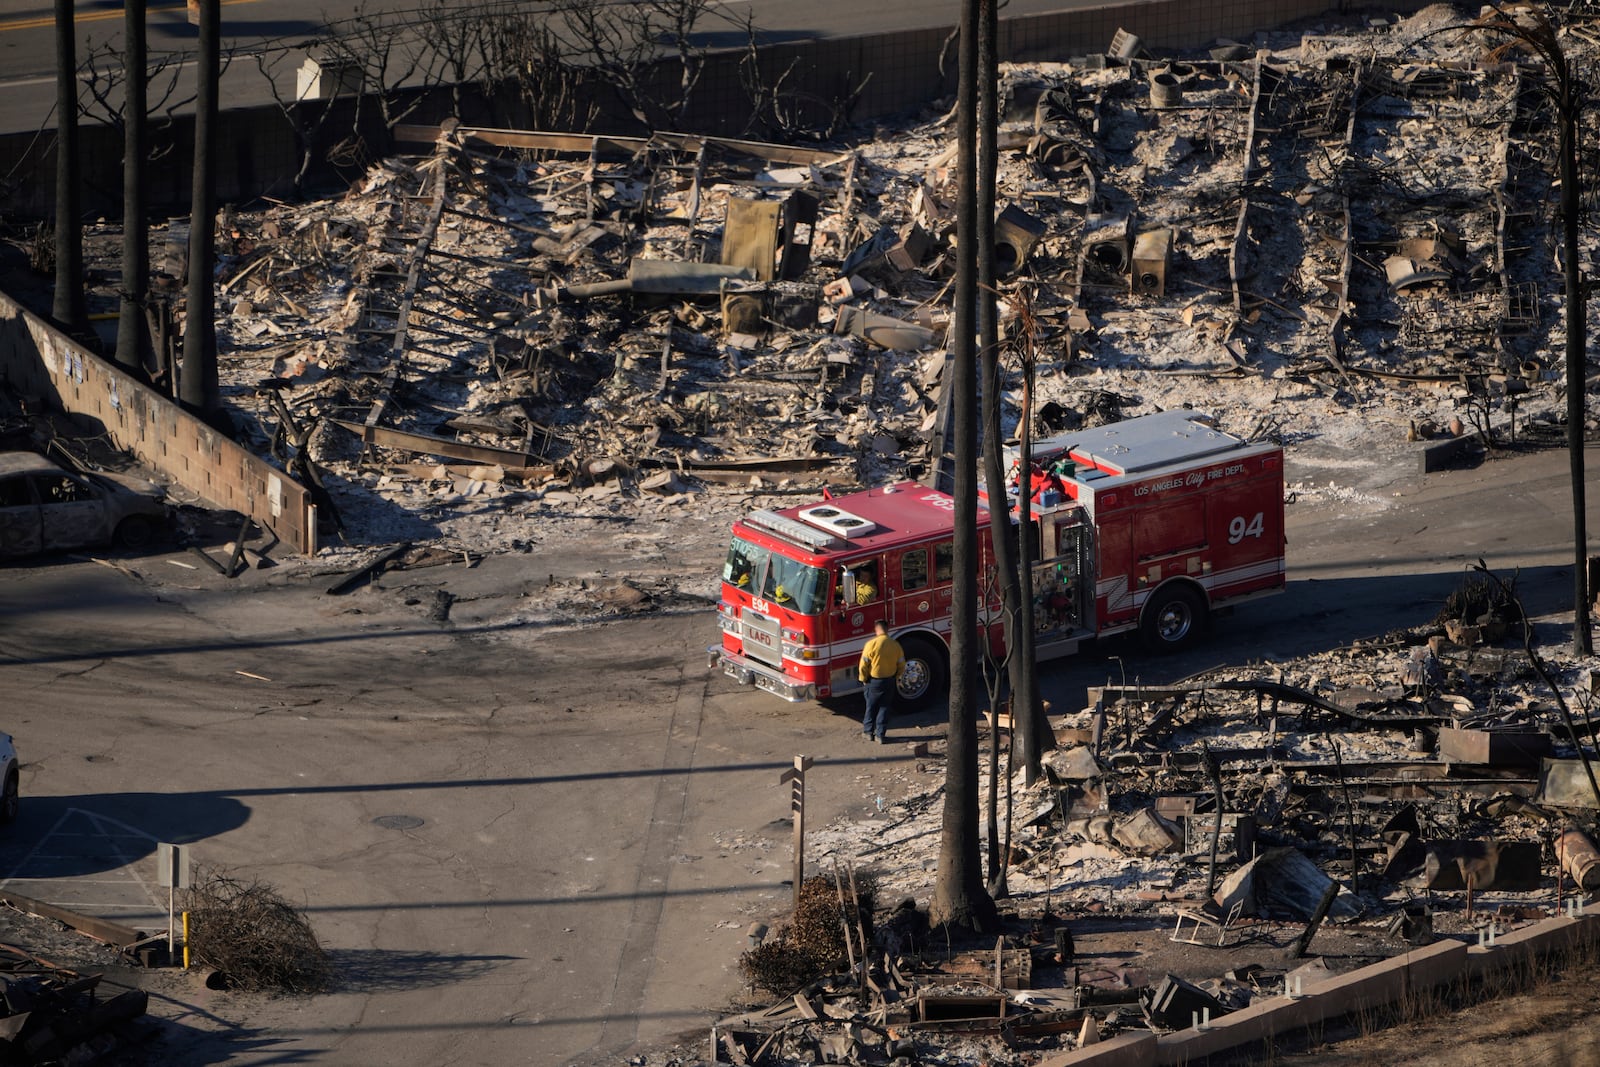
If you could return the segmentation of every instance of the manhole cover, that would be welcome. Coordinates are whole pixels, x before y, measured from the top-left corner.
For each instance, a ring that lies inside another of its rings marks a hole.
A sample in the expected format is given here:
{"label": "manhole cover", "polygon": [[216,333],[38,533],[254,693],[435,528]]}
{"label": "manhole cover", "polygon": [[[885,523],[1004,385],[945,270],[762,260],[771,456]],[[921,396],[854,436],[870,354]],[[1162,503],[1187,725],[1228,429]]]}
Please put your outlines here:
{"label": "manhole cover", "polygon": [[401,814],[391,814],[377,817],[372,820],[374,824],[387,829],[398,830],[408,830],[418,828],[424,824],[424,820],[419,817]]}

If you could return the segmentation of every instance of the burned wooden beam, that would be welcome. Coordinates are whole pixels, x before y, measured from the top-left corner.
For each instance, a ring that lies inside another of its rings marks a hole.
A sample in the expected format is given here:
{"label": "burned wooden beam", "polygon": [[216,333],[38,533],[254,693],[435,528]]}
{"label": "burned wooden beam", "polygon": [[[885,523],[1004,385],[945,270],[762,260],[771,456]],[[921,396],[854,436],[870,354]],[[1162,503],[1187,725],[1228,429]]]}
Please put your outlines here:
{"label": "burned wooden beam", "polygon": [[411,549],[411,542],[405,541],[381,551],[365,563],[344,575],[325,591],[330,595],[343,595],[381,574],[392,562]]}
{"label": "burned wooden beam", "polygon": [[427,256],[444,210],[447,191],[446,179],[447,169],[443,164],[445,147],[442,142],[434,158],[437,164],[432,185],[432,206],[411,254],[401,300],[396,310],[397,322],[390,350],[390,363],[382,380],[378,396],[364,421],[367,427],[377,427],[402,373],[405,362],[407,335],[410,328],[410,313],[419,284],[423,264]]}
{"label": "burned wooden beam", "polygon": [[360,437],[366,444],[487,464],[499,464],[517,467],[533,466],[538,457],[523,452],[486,446],[466,444],[427,434],[330,419],[334,425]]}
{"label": "burned wooden beam", "polygon": [[145,936],[141,931],[111,921],[83,915],[55,905],[8,891],[0,897],[0,903],[32,915],[61,922],[74,929],[95,939],[120,948],[129,948]]}
{"label": "burned wooden beam", "polygon": [[[682,151],[701,151],[712,148],[769,162],[825,166],[841,161],[845,154],[739,139],[658,131],[646,137],[577,134],[470,127],[462,126],[455,130],[461,139],[495,146],[589,155],[611,159],[631,159],[651,146],[666,146]],[[405,124],[398,124],[393,131],[397,142],[436,143],[441,132],[439,127]]]}

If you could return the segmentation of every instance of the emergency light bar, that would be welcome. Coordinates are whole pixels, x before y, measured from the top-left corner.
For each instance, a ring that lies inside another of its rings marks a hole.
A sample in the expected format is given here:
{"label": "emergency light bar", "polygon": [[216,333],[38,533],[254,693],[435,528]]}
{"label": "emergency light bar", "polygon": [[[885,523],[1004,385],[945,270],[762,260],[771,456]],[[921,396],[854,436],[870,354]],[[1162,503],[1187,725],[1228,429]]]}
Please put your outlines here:
{"label": "emergency light bar", "polygon": [[768,509],[762,509],[750,513],[744,520],[747,524],[776,534],[817,551],[842,548],[838,538],[797,520],[780,515]]}

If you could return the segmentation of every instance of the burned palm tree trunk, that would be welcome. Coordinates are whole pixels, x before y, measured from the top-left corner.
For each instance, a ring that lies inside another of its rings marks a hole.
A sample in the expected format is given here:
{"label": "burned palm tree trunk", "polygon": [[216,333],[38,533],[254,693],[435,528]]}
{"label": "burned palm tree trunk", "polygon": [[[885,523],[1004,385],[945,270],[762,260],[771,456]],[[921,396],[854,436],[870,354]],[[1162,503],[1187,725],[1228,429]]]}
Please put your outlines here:
{"label": "burned palm tree trunk", "polygon": [[1587,574],[1587,551],[1584,438],[1586,387],[1586,332],[1585,289],[1581,271],[1580,232],[1581,193],[1577,159],[1577,132],[1580,106],[1578,86],[1558,42],[1552,41],[1554,54],[1562,58],[1557,73],[1559,98],[1557,110],[1560,132],[1561,211],[1564,231],[1563,262],[1565,284],[1567,421],[1572,503],[1574,514],[1574,611],[1573,652],[1582,657],[1592,652]]}
{"label": "burned palm tree trunk", "polygon": [[[976,316],[980,364],[979,374],[984,468],[989,504],[988,510],[995,577],[991,585],[1000,596],[1007,654],[1006,665],[1012,691],[1012,731],[1018,731],[1017,664],[1022,645],[1018,619],[1019,599],[1012,550],[1013,533],[1007,499],[1003,454],[1003,397],[996,295],[998,280],[994,256],[997,171],[997,18],[992,5],[986,3],[978,34],[977,76],[976,255]],[[989,885],[991,896],[1006,896],[1005,864],[998,833],[997,812],[990,810]],[[991,810],[998,796],[997,786],[990,787]],[[998,731],[991,740],[998,753]],[[990,765],[998,771],[997,754]]]}
{"label": "burned palm tree trunk", "polygon": [[80,187],[78,151],[78,94],[74,8],[72,0],[54,0],[57,80],[57,123],[55,219],[55,286],[52,313],[58,324],[71,332],[81,332],[87,325],[83,280]]}
{"label": "burned palm tree trunk", "polygon": [[148,370],[147,356],[150,348],[145,313],[148,294],[149,255],[147,222],[144,209],[145,147],[147,96],[146,0],[125,0],[125,73],[123,199],[123,234],[121,296],[115,361],[125,370],[142,377]]}
{"label": "burned palm tree trunk", "polygon": [[979,565],[976,513],[976,376],[975,341],[977,197],[975,178],[977,130],[976,101],[977,23],[980,5],[993,0],[964,0],[961,13],[958,140],[957,279],[954,296],[953,346],[954,504],[951,675],[947,774],[938,875],[929,916],[935,924],[985,931],[993,928],[997,917],[994,904],[983,883],[979,847],[977,740],[974,701],[977,664],[977,569]]}
{"label": "burned palm tree trunk", "polygon": [[219,406],[214,289],[216,191],[215,187],[215,139],[218,104],[220,0],[200,0],[199,48],[195,128],[194,172],[191,204],[186,311],[179,397],[184,406],[195,412],[213,413]]}
{"label": "burned palm tree trunk", "polygon": [[1590,594],[1588,587],[1584,439],[1587,328],[1580,242],[1582,188],[1578,162],[1578,134],[1584,95],[1582,80],[1569,62],[1558,27],[1547,12],[1533,8],[1510,9],[1491,4],[1471,26],[1505,38],[1506,43],[1490,54],[1496,60],[1517,46],[1533,51],[1549,70],[1553,83],[1545,82],[1545,91],[1554,106],[1558,125],[1559,176],[1561,185],[1560,210],[1563,226],[1563,259],[1565,312],[1566,414],[1574,530],[1574,589],[1573,652],[1581,656],[1592,653]]}

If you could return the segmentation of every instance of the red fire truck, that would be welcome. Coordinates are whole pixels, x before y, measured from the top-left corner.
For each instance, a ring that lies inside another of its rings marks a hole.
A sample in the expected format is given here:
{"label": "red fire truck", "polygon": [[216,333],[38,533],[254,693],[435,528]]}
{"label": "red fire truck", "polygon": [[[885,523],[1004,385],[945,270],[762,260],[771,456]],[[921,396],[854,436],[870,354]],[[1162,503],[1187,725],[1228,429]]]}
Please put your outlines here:
{"label": "red fire truck", "polygon": [[[1007,504],[1013,523],[1023,521],[1021,492],[1029,492],[1036,652],[1040,660],[1072,654],[1085,640],[1137,628],[1155,649],[1174,649],[1188,642],[1216,609],[1284,590],[1283,453],[1275,444],[1248,442],[1221,431],[1191,410],[1172,410],[1039,441],[1028,478],[1016,477]],[[935,700],[946,687],[952,596],[954,502],[949,495],[912,481],[783,509],[754,511],[735,524],[723,572],[719,614],[723,641],[708,651],[727,675],[792,701],[837,697],[858,690],[856,662],[878,619],[884,619],[905,650],[908,664],[900,685],[901,703],[915,708]],[[979,500],[979,622],[998,652],[1003,633],[983,496]]]}

